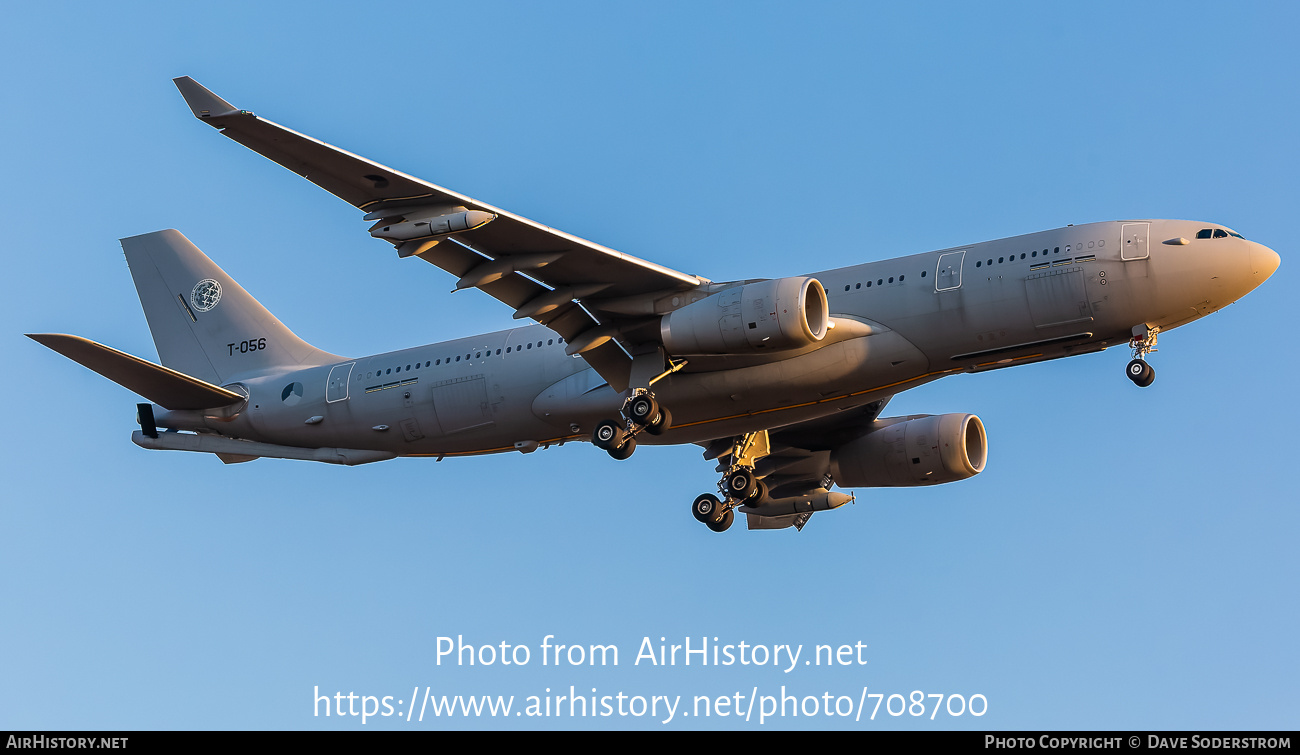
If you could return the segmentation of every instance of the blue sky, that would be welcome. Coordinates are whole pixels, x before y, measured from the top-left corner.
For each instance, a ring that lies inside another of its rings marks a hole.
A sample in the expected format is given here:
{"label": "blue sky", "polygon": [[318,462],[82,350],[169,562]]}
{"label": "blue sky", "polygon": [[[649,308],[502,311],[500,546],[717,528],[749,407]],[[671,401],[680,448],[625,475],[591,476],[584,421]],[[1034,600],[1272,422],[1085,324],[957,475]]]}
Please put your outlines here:
{"label": "blue sky", "polygon": [[[670,3],[290,4],[43,4],[9,8],[0,38],[6,117],[0,120],[6,178],[0,188],[7,265],[0,302],[11,374],[0,533],[0,728],[362,728],[358,718],[313,717],[313,690],[409,699],[415,687],[449,695],[591,695],[766,695],[957,694],[987,698],[985,716],[753,719],[702,717],[370,719],[364,728],[947,728],[1297,728],[1295,432],[1291,233],[1297,199],[1296,7],[1263,1],[1229,9],[1220,3],[1055,5]],[[886,414],[977,412],[990,432],[990,465],[977,478],[928,490],[860,490],[856,506],[815,517],[804,531],[710,533],[688,516],[689,501],[716,481],[696,447],[644,448],[622,465],[584,443],[538,453],[441,461],[398,460],[352,469],[268,459],[229,467],[201,455],[142,451],[130,443],[135,396],[22,337],[23,332],[71,332],[156,359],[117,238],[177,227],[310,343],[354,356],[511,326],[508,310],[477,291],[450,296],[445,273],[396,258],[348,205],[194,121],[169,79],[188,74],[239,106],[362,155],[613,248],[716,280],[795,274],[1084,222],[1164,216],[1221,222],[1281,253],[1283,267],[1261,289],[1216,315],[1161,336],[1156,385],[1139,391],[1122,376],[1127,350],[944,380],[896,397]],[[686,639],[769,645],[867,644],[865,667],[633,666],[642,637]],[[528,666],[439,666],[438,636],[530,646]],[[543,668],[537,648],[548,634],[558,643],[618,645],[618,667]]]}

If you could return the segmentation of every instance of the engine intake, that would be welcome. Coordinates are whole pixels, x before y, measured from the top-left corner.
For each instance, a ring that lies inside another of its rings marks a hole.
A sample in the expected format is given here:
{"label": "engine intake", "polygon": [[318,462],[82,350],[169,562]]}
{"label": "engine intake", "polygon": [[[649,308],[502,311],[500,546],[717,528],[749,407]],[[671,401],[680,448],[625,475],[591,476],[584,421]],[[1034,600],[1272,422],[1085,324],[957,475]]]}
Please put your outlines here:
{"label": "engine intake", "polygon": [[669,313],[661,321],[661,336],[667,350],[674,354],[728,354],[797,349],[820,342],[828,331],[829,309],[825,291],[820,281],[810,277],[793,277],[758,282],[728,289]]}
{"label": "engine intake", "polygon": [[832,455],[832,473],[837,484],[846,487],[909,487],[944,483],[969,478],[983,471],[987,458],[987,440],[984,425],[974,414],[945,414],[896,418],[878,421],[876,429],[835,450]]}

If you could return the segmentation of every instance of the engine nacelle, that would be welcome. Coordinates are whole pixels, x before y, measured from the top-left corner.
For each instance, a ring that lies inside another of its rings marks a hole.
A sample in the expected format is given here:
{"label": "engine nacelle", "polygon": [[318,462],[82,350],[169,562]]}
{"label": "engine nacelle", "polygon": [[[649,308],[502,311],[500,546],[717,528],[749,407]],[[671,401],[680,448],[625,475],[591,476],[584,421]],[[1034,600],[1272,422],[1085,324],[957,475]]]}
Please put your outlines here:
{"label": "engine nacelle", "polygon": [[881,420],[878,428],[857,439],[838,448],[832,453],[832,474],[837,484],[844,487],[912,487],[950,482],[972,477],[984,469],[987,458],[987,439],[983,423],[974,414],[943,414]]}
{"label": "engine nacelle", "polygon": [[828,331],[829,309],[825,291],[820,281],[810,277],[793,277],[753,283],[725,290],[665,315],[661,321],[661,335],[668,352],[674,354],[727,354],[796,349],[822,341]]}

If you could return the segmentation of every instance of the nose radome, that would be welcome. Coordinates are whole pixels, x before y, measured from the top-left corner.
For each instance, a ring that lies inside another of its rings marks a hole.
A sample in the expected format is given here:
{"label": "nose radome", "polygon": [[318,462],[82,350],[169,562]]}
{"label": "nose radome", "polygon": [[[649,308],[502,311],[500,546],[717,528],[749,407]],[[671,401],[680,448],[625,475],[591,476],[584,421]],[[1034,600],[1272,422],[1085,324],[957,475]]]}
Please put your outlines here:
{"label": "nose radome", "polygon": [[1273,274],[1280,265],[1280,255],[1273,250],[1259,243],[1251,242],[1250,255],[1252,270],[1258,278],[1261,283]]}

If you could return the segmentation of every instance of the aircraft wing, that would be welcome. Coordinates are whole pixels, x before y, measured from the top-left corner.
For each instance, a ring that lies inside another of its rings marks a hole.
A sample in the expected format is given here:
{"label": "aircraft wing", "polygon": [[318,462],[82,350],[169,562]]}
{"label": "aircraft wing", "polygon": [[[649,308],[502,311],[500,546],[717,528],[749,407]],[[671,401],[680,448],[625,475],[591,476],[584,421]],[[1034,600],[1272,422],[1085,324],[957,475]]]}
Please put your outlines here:
{"label": "aircraft wing", "polygon": [[[530,318],[551,328],[567,341],[569,354],[580,353],[617,391],[626,388],[631,359],[617,341],[653,320],[652,308],[627,304],[699,287],[709,280],[678,272],[562,232],[371,161],[238,109],[188,77],[173,79],[195,116],[234,140],[310,180],[366,213],[365,219],[377,221],[371,233],[396,244],[400,256],[417,256],[457,276],[457,289],[476,287],[515,309],[515,318]],[[468,230],[453,230],[455,237],[404,240],[399,231],[383,235],[388,228],[430,219],[436,222],[472,224]]]}
{"label": "aircraft wing", "polygon": [[[831,450],[865,434],[889,400],[884,399],[831,416],[768,430],[770,453],[757,461],[754,474],[767,486],[769,497],[773,499],[794,498],[830,488]],[[795,513],[773,516],[746,513],[748,529],[780,529],[793,526],[801,530],[813,513]],[[719,471],[723,471],[729,463],[728,456],[733,438],[725,437],[703,444],[705,459],[719,459]]]}

